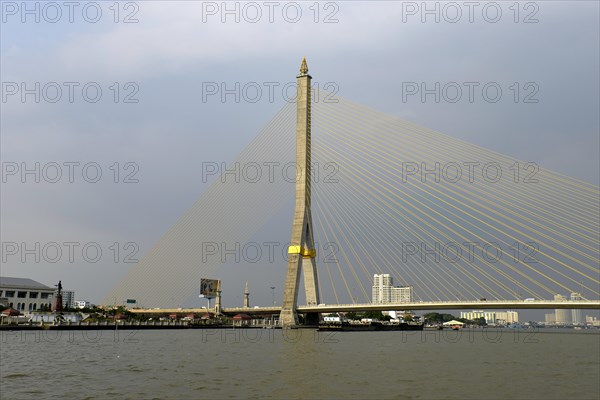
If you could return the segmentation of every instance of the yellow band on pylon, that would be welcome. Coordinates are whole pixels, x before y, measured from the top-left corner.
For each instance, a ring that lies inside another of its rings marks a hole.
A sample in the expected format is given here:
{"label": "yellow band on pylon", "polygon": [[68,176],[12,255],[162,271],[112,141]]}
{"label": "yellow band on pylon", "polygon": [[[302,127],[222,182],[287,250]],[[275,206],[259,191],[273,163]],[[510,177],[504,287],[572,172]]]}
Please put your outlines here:
{"label": "yellow band on pylon", "polygon": [[303,257],[312,258],[316,257],[316,250],[314,249],[308,249],[304,248],[303,247],[302,252]]}
{"label": "yellow band on pylon", "polygon": [[316,257],[316,250],[314,249],[310,249],[304,248],[300,246],[289,246],[288,250],[288,254],[301,254],[303,257],[312,258]]}

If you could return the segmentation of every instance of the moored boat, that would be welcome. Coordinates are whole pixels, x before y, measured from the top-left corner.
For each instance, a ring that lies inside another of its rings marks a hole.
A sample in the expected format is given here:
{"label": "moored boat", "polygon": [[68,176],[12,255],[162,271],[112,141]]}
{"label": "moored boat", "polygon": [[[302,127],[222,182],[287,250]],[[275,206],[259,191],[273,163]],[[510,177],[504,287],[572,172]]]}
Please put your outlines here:
{"label": "moored boat", "polygon": [[404,322],[398,323],[384,323],[376,321],[370,322],[353,322],[343,321],[345,322],[327,323],[323,323],[319,325],[318,330],[321,331],[404,331],[423,330],[424,323],[408,323]]}

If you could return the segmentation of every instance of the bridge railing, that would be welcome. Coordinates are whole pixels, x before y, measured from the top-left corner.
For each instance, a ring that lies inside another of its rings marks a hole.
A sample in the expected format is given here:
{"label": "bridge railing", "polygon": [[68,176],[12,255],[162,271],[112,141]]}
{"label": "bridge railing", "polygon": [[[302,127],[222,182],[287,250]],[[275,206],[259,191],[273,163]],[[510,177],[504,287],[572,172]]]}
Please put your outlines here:
{"label": "bridge railing", "polygon": [[472,304],[488,304],[521,303],[555,303],[560,304],[564,303],[583,302],[593,303],[599,300],[590,300],[586,299],[576,300],[549,300],[537,299],[535,300],[467,300],[445,301],[423,301],[413,302],[391,303],[357,303],[335,304],[304,305],[298,307],[324,307],[324,308],[336,306],[345,307],[369,305],[387,305],[391,304],[398,305],[413,305],[420,304],[424,305],[433,304],[463,304],[467,303]]}

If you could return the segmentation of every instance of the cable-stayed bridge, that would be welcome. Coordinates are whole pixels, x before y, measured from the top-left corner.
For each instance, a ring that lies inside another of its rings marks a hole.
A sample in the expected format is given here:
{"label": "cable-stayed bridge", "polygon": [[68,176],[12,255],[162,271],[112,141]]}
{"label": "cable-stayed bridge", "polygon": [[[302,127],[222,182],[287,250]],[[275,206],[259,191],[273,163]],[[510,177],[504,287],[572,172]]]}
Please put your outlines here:
{"label": "cable-stayed bridge", "polygon": [[[305,276],[305,286],[317,288],[290,305],[298,312],[313,313],[355,309],[397,307],[371,304],[372,274],[391,274],[397,283],[413,286],[414,299],[410,303],[411,309],[433,309],[473,307],[473,300],[488,299],[474,304],[481,308],[575,308],[600,308],[600,192],[597,186],[539,167],[535,162],[518,160],[318,90],[303,94],[300,89],[297,103],[286,104],[234,161],[226,164],[208,163],[201,173],[214,180],[198,200],[170,229],[107,297],[105,303],[117,303],[133,297],[146,307],[181,307],[198,292],[199,278],[212,276],[227,268],[257,280],[271,279],[276,274],[282,283],[286,264],[297,263]],[[248,243],[276,243],[289,250],[283,256],[257,262],[251,257],[228,258],[231,252],[242,252]],[[296,271],[286,282],[285,291],[297,291],[301,273]],[[567,296],[576,292],[589,301],[578,304],[554,296]],[[311,87],[307,69],[298,76],[299,87]],[[301,233],[289,242],[290,215]],[[315,260],[316,277],[306,280],[306,267]],[[207,255],[207,243],[221,247],[216,257]],[[309,167],[299,168],[305,160]]]}

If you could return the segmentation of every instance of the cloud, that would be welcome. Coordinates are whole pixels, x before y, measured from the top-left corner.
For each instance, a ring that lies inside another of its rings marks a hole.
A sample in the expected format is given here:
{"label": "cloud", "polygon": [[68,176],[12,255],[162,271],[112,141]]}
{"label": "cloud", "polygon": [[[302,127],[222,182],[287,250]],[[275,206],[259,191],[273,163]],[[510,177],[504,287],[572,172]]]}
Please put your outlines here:
{"label": "cloud", "polygon": [[[319,48],[314,45],[325,40],[331,51],[372,45],[373,39],[381,28],[374,26],[376,22],[387,24],[394,13],[385,13],[383,4],[367,7],[350,4],[340,4],[336,17],[340,23],[314,23],[314,12],[309,9],[309,4],[302,3],[303,16],[297,23],[288,22],[282,14],[274,12],[273,23],[268,22],[268,8],[261,7],[263,15],[259,22],[252,23],[242,15],[239,23],[235,23],[235,15],[225,15],[227,23],[221,23],[221,15],[203,15],[203,5],[199,2],[184,2],[175,7],[165,7],[160,1],[141,4],[138,24],[120,24],[109,30],[80,34],[58,47],[56,62],[65,67],[64,73],[83,75],[98,71],[115,76],[136,75],[140,79],[149,74],[164,72],[175,72],[187,64],[215,65],[249,59],[271,58],[275,55],[293,54],[298,59],[298,49]],[[365,31],[357,29],[354,23],[357,16],[370,27]],[[321,15],[318,19],[324,19],[326,15]]]}

